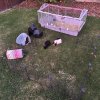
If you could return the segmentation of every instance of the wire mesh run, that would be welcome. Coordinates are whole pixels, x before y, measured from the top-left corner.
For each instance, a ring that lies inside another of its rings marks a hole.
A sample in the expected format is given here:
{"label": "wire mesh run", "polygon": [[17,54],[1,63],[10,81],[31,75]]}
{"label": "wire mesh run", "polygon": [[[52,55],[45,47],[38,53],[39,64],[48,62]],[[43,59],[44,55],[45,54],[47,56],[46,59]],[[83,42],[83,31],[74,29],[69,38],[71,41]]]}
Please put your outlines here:
{"label": "wire mesh run", "polygon": [[77,36],[79,32],[82,28],[86,21],[87,13],[89,11],[85,9],[81,9],[69,7],[65,7],[56,5],[48,4],[43,4],[38,11],[38,20],[42,27],[43,27],[53,30],[64,33],[75,36]]}

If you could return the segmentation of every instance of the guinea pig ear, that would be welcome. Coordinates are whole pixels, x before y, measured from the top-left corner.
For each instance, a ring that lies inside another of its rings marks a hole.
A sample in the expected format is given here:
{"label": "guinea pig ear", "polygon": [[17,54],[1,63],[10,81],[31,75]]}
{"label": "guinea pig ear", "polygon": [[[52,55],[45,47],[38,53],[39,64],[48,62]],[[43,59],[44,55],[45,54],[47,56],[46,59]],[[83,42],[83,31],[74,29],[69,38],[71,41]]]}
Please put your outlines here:
{"label": "guinea pig ear", "polygon": [[55,46],[57,45],[55,42],[51,43]]}
{"label": "guinea pig ear", "polygon": [[54,45],[55,43],[54,42],[50,43]]}
{"label": "guinea pig ear", "polygon": [[57,46],[57,43],[55,43],[55,46]]}

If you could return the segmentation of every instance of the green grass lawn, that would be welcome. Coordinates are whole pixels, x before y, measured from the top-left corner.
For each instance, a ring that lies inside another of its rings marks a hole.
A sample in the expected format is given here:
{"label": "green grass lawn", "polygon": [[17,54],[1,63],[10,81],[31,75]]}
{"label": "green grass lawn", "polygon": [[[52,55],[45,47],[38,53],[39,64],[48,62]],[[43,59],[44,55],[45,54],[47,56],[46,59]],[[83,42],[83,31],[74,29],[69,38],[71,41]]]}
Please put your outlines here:
{"label": "green grass lawn", "polygon": [[[85,25],[79,35],[76,37],[71,36],[60,33],[50,30],[41,28],[37,20],[37,14],[36,10],[28,9],[13,9],[13,10],[5,12],[0,14],[0,56],[1,54],[0,61],[0,100],[100,100],[100,18],[90,17],[87,18],[87,21]],[[39,39],[34,39],[32,36],[32,43],[27,46],[23,47],[19,46],[15,43],[16,37],[22,32],[27,32],[27,29],[31,23],[35,23],[36,26],[40,29],[44,31],[44,35],[43,37]],[[7,60],[5,56],[5,53],[7,49],[16,49],[19,48],[23,48],[25,51],[26,56],[22,59],[16,60]],[[50,40],[52,41],[59,37],[64,41],[61,45],[56,46],[52,46],[46,50],[43,49],[43,45],[45,41],[49,39]]]}

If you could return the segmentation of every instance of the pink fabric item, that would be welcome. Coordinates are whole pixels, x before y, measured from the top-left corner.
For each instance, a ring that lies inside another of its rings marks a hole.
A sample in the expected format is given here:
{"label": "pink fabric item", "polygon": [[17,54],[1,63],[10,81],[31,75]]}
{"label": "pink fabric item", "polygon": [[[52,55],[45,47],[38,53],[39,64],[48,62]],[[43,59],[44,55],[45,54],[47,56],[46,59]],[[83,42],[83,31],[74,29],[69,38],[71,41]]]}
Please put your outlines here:
{"label": "pink fabric item", "polygon": [[9,59],[14,59],[23,58],[23,56],[22,49],[17,49],[15,50],[7,50],[6,55],[8,60]]}

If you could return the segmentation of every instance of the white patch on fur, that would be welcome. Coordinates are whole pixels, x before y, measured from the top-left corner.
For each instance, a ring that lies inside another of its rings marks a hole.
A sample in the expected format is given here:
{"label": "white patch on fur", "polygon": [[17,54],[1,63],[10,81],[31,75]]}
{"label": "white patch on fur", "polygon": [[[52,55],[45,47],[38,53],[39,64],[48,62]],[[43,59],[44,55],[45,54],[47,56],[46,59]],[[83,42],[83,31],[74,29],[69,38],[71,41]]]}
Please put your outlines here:
{"label": "white patch on fur", "polygon": [[62,43],[62,39],[56,39],[58,40],[54,40],[54,44],[58,44],[57,45]]}

